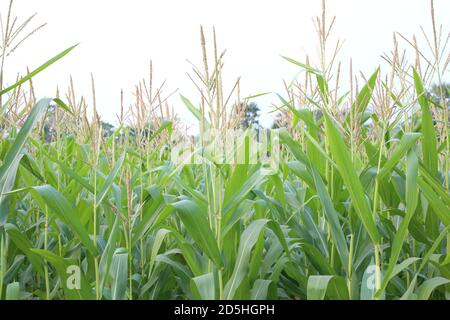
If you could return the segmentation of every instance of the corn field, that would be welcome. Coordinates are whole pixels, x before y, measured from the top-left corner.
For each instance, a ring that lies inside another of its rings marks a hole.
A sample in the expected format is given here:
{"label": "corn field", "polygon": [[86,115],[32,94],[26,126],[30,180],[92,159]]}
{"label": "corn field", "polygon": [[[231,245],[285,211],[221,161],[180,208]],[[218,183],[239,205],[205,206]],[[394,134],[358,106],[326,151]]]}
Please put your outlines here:
{"label": "corn field", "polygon": [[[71,47],[8,86],[3,79],[4,61],[19,39],[16,34],[29,27],[29,19],[19,28],[7,12],[2,21],[2,73],[0,87],[0,299],[97,300],[200,299],[286,299],[303,300],[340,299],[345,300],[450,299],[450,187],[449,92],[443,84],[450,60],[447,44],[449,36],[443,35],[432,14],[433,34],[424,41],[430,49],[420,49],[418,40],[395,34],[393,49],[384,59],[385,65],[376,67],[368,78],[344,69],[338,59],[340,43],[330,45],[328,36],[333,26],[324,14],[315,20],[321,57],[300,59],[282,57],[286,63],[296,65],[300,74],[292,83],[287,83],[274,110],[280,114],[280,124],[272,132],[278,142],[266,159],[278,158],[275,166],[269,161],[249,161],[248,153],[253,144],[238,144],[238,151],[245,155],[240,163],[221,162],[201,144],[200,150],[195,148],[212,130],[222,141],[230,131],[242,129],[240,138],[250,137],[258,128],[240,128],[245,107],[254,97],[241,97],[239,78],[227,92],[222,78],[225,55],[219,50],[215,31],[208,38],[201,29],[200,49],[203,64],[193,67],[190,76],[198,91],[170,100],[192,112],[199,124],[199,136],[182,139],[187,135],[168,100],[174,96],[153,83],[152,67],[148,78],[136,85],[135,102],[128,108],[122,103],[117,126],[107,132],[98,113],[95,98],[95,82],[92,77],[92,100],[76,96],[73,82],[65,94],[58,90],[54,98],[39,99],[34,93],[32,78],[51,65],[76,54],[76,47]],[[202,161],[191,163],[173,161],[173,149],[178,144],[202,154]],[[437,94],[429,94],[433,83],[439,84]],[[348,91],[339,84],[346,78]]]}

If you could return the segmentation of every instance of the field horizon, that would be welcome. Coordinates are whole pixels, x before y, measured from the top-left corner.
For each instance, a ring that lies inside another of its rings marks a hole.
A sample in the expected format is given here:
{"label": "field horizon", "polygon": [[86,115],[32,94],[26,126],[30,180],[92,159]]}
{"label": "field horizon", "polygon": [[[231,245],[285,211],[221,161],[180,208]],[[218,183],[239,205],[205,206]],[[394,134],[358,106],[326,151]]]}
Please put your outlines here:
{"label": "field horizon", "polygon": [[[2,30],[0,84],[0,300],[450,300],[450,84],[449,80],[450,34],[436,20],[433,0],[429,1],[432,33],[409,37],[394,32],[392,48],[367,76],[353,69],[352,62],[338,60],[343,43],[332,38],[336,17],[327,16],[326,1],[322,1],[322,14],[313,19],[317,40],[318,54],[299,57],[279,56],[283,61],[299,70],[291,82],[283,81],[284,92],[262,92],[249,96],[242,95],[240,77],[228,84],[224,75],[226,55],[214,30],[207,32],[200,27],[199,47],[200,63],[191,65],[192,92],[166,89],[166,82],[155,83],[152,62],[145,77],[134,86],[133,102],[126,105],[123,90],[115,124],[103,120],[97,104],[96,82],[91,74],[91,97],[79,95],[72,77],[67,91],[57,89],[54,97],[36,97],[34,77],[45,78],[46,69],[78,53],[75,44],[8,84],[3,73],[13,52],[44,26],[34,26],[34,16],[18,20],[11,0],[7,12],[0,12]],[[279,100],[263,112],[275,114],[273,124],[262,125],[259,98],[271,94]],[[197,124],[193,132],[176,110],[183,105]]]}

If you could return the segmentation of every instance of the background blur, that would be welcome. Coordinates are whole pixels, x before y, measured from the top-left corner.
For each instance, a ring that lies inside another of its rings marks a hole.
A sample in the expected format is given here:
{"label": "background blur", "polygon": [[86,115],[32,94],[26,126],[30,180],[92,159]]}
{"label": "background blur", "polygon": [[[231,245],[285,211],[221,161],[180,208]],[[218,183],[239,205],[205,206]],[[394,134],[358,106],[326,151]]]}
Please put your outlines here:
{"label": "background blur", "polygon": [[[80,42],[80,46],[66,57],[34,79],[37,96],[54,96],[57,84],[64,93],[69,83],[69,75],[73,76],[77,95],[91,96],[90,73],[95,77],[98,108],[104,120],[114,123],[120,104],[120,89],[124,90],[126,104],[132,102],[134,84],[149,74],[149,61],[153,59],[154,75],[157,84],[167,79],[166,94],[178,88],[182,94],[197,102],[196,90],[186,74],[192,69],[186,59],[196,64],[201,63],[199,25],[203,24],[207,40],[212,39],[212,26],[216,27],[219,49],[227,49],[225,64],[226,87],[230,89],[237,77],[242,76],[241,88],[242,96],[257,94],[263,92],[283,92],[283,79],[289,82],[298,73],[298,68],[282,59],[280,55],[291,57],[299,61],[304,61],[308,52],[313,63],[317,44],[312,18],[321,12],[321,1],[303,0],[252,1],[184,0],[111,0],[107,1],[77,0],[15,0],[15,13],[23,19],[38,11],[36,22],[49,23],[46,27],[34,35],[10,57],[6,64],[6,82],[11,83],[17,75],[18,69],[24,75],[27,66],[33,69],[70,45]],[[337,15],[332,39],[346,40],[339,57],[344,67],[352,56],[354,71],[360,70],[366,75],[373,72],[383,61],[380,56],[392,48],[392,35],[395,30],[408,37],[421,33],[420,26],[427,32],[431,30],[431,20],[429,12],[429,1],[419,0],[331,0],[326,2],[329,20]],[[270,105],[277,102],[276,96],[272,94],[254,100],[262,110],[262,125],[270,125],[272,116],[266,112],[271,110]],[[176,93],[170,100],[180,118],[189,126],[194,122]],[[444,22],[450,12],[450,0],[436,0],[435,4],[438,23]],[[9,1],[1,0],[0,9],[4,14]],[[344,78],[349,71],[344,71]]]}

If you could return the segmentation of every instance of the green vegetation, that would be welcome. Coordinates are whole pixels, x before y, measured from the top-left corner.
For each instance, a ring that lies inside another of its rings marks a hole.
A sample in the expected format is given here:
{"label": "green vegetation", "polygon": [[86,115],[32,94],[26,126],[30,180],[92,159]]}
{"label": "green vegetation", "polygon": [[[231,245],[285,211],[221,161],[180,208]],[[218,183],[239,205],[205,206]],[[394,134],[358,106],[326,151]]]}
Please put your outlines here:
{"label": "green vegetation", "polygon": [[[273,170],[263,163],[223,164],[211,161],[198,164],[181,164],[171,161],[170,151],[184,131],[159,90],[151,89],[152,78],[136,87],[136,102],[127,113],[122,107],[116,128],[102,122],[96,110],[93,80],[94,116],[88,121],[86,100],[77,98],[72,87],[65,98],[34,100],[31,78],[70,52],[72,46],[11,86],[0,87],[0,193],[0,299],[436,299],[450,299],[450,157],[448,87],[438,84],[431,95],[426,93],[432,78],[441,81],[450,60],[443,55],[444,43],[434,36],[433,60],[424,59],[415,41],[411,42],[417,58],[413,65],[405,65],[396,41],[391,57],[386,57],[390,67],[386,76],[379,67],[359,86],[352,73],[349,92],[341,92],[339,84],[340,65],[335,58],[325,59],[329,30],[324,16],[316,21],[320,38],[321,58],[316,67],[286,57],[303,72],[280,97],[283,127],[277,129],[280,141],[278,170]],[[203,66],[194,68],[196,86],[201,94],[201,100],[197,105],[182,95],[181,100],[199,121],[199,140],[209,128],[224,134],[249,120],[244,107],[252,98],[239,99],[239,79],[228,95],[222,88],[223,54],[218,54],[215,34],[211,62],[202,29]]]}

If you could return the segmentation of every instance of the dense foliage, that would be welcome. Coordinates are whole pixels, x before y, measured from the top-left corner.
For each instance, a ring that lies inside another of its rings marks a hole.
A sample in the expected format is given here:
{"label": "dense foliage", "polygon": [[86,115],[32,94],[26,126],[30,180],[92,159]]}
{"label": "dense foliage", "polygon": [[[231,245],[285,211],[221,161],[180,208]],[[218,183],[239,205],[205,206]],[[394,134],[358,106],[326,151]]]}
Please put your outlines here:
{"label": "dense foliage", "polygon": [[[278,169],[262,163],[229,164],[206,161],[200,164],[180,164],[172,161],[170,150],[181,131],[173,118],[143,112],[162,105],[160,98],[150,98],[146,105],[139,97],[135,107],[136,121],[126,126],[121,122],[117,128],[105,127],[96,113],[90,122],[74,98],[30,100],[20,108],[16,105],[23,86],[32,75],[1,91],[3,97],[0,151],[0,299],[377,299],[450,299],[450,224],[448,100],[429,97],[423,80],[426,75],[417,63],[402,70],[394,49],[390,79],[386,79],[378,68],[360,87],[341,95],[334,86],[332,69],[324,65],[317,68],[286,58],[304,71],[304,82],[298,81],[280,96],[286,127],[277,129],[280,144]],[[203,85],[201,102],[196,106],[183,96],[182,100],[200,122],[200,139],[207,127],[223,132],[241,126],[242,117],[227,108],[227,98],[221,87],[222,56],[215,53],[214,67],[208,66],[195,70]],[[48,117],[54,117],[53,138],[48,140]],[[68,53],[71,48],[43,65],[43,69]],[[202,48],[206,50],[202,32]]]}

